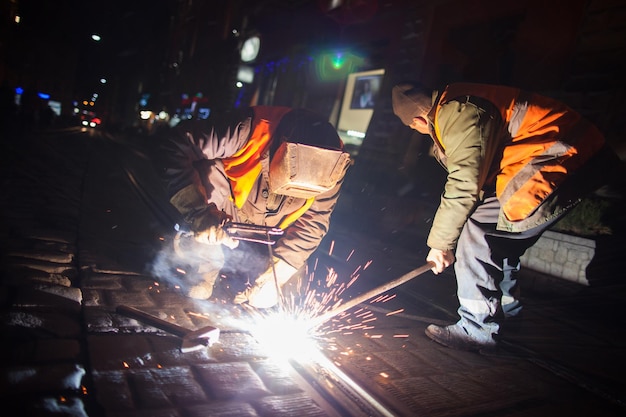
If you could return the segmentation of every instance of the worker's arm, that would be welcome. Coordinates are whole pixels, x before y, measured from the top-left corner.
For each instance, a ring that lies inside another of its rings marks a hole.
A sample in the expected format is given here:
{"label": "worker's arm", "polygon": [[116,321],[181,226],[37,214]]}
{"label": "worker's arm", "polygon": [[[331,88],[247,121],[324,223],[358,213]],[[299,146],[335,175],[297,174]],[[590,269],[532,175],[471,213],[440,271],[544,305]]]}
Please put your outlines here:
{"label": "worker's arm", "polygon": [[222,228],[223,224],[231,218],[214,201],[222,201],[217,196],[230,195],[230,189],[226,180],[219,184],[212,183],[205,187],[198,169],[205,164],[216,164],[218,160],[231,156],[244,146],[250,135],[251,115],[244,110],[220,117],[184,122],[171,131],[165,132],[160,138],[160,150],[158,164],[165,184],[170,203],[179,211],[194,233],[194,238],[199,242],[209,244],[223,244],[232,248],[236,247],[238,242],[232,239]]}
{"label": "worker's arm", "polygon": [[309,209],[292,224],[286,228],[284,236],[278,241],[274,250],[275,255],[296,268],[300,268],[317,248],[328,231],[330,226],[331,215],[336,205],[340,193],[341,181],[328,191],[317,196]]}
{"label": "worker's arm", "polygon": [[212,116],[205,120],[197,120],[181,122],[177,127],[161,135],[159,157],[158,164],[170,197],[187,186],[193,184],[200,188],[201,183],[196,166],[202,160],[218,160],[231,156],[243,147],[250,137],[252,114],[252,110],[249,108]]}
{"label": "worker's arm", "polygon": [[493,137],[499,124],[492,111],[487,111],[471,103],[452,101],[443,106],[437,115],[441,142],[445,151],[448,175],[437,212],[436,212],[427,242],[430,248],[445,252],[454,250],[461,231],[477,202],[491,163],[492,149],[498,141]]}

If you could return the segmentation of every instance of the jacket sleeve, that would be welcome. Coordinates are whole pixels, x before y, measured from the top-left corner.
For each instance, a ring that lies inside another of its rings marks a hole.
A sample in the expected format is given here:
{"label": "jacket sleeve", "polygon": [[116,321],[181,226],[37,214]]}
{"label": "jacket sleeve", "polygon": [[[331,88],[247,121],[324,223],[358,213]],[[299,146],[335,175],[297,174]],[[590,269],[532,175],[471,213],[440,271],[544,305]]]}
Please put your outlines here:
{"label": "jacket sleeve", "polygon": [[193,184],[201,186],[199,175],[195,168],[196,164],[202,160],[213,160],[225,158],[231,156],[244,146],[250,135],[252,115],[251,109],[245,109],[218,116],[213,116],[208,119],[183,122],[160,137],[160,159],[158,163],[170,197],[186,186]]}
{"label": "jacket sleeve", "polygon": [[317,196],[309,209],[291,225],[286,228],[284,236],[278,241],[274,250],[274,254],[296,268],[300,268],[317,248],[328,231],[330,225],[331,215],[336,205],[340,193],[341,181],[337,185],[328,191]]}
{"label": "jacket sleeve", "polygon": [[446,158],[447,178],[438,209],[437,209],[427,241],[428,247],[443,250],[453,250],[464,225],[478,201],[481,190],[489,170],[496,143],[491,137],[495,133],[496,126],[494,113],[467,102],[461,102],[454,100],[442,106],[437,115],[437,121]]}

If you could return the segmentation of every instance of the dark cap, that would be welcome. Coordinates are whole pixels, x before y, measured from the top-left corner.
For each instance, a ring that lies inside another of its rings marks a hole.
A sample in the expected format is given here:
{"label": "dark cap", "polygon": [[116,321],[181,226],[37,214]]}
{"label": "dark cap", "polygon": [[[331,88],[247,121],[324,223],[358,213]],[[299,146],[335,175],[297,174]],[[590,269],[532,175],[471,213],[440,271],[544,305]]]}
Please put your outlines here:
{"label": "dark cap", "polygon": [[408,126],[413,122],[413,118],[420,116],[420,98],[423,98],[425,91],[423,87],[419,85],[411,83],[401,83],[394,86],[392,90],[392,105],[394,114],[399,117],[404,124]]}

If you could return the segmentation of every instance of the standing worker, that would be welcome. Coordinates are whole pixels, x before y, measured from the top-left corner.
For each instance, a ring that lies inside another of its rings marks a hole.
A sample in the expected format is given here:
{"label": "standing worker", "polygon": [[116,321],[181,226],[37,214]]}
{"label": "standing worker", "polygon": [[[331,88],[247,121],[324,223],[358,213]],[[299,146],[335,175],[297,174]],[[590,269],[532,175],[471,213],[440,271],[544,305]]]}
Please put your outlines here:
{"label": "standing worker", "polygon": [[[254,307],[269,308],[278,302],[278,291],[306,262],[328,231],[332,212],[336,204],[343,179],[350,162],[349,154],[343,152],[343,144],[333,126],[320,116],[307,110],[284,107],[257,106],[237,110],[221,115],[212,115],[208,119],[183,122],[165,136],[161,167],[171,204],[179,211],[193,233],[193,239],[202,246],[203,259],[196,275],[201,278],[190,284],[187,296],[198,299],[207,299],[212,296],[214,284],[224,263],[223,246],[234,250],[240,243],[227,233],[226,225],[231,222],[280,228],[285,232],[272,247],[272,257],[264,270],[250,286],[236,296],[234,302],[239,303],[247,302]],[[251,256],[243,262],[253,261]]]}
{"label": "standing worker", "polygon": [[450,84],[441,91],[426,88],[418,83],[398,83],[392,90],[393,111],[404,124],[420,133],[430,135],[434,143],[434,154],[447,171],[446,183],[427,240],[430,250],[426,259],[434,263],[433,272],[437,275],[455,262],[460,321],[448,326],[428,325],[426,335],[433,340],[448,347],[467,350],[489,349],[496,346],[495,337],[506,323],[504,319],[518,316],[521,310],[516,275],[520,268],[520,258],[538,239],[543,232],[588,194],[606,183],[612,167],[620,161],[608,147],[599,130],[573,110],[556,100],[511,87],[463,83]]}

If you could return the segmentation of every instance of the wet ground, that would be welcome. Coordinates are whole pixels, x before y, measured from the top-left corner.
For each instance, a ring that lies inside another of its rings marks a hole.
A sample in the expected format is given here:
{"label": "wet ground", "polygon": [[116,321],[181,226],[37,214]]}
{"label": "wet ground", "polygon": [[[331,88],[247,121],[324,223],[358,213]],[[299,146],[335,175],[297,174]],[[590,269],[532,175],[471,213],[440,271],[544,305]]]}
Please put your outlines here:
{"label": "wet ground", "polygon": [[[488,355],[451,350],[433,343],[423,333],[429,323],[449,323],[456,320],[455,280],[450,272],[436,277],[429,272],[352,309],[322,326],[318,350],[325,354],[285,362],[252,331],[258,315],[221,299],[200,302],[186,298],[180,286],[185,277],[171,272],[156,275],[152,267],[170,247],[176,215],[162,201],[161,192],[150,165],[149,139],[106,135],[99,131],[70,128],[60,131],[2,138],[2,288],[2,400],[9,415],[126,416],[345,416],[349,415],[450,416],[620,416],[626,414],[626,337],[620,314],[626,298],[626,285],[615,279],[597,286],[585,287],[533,274],[524,276],[525,313],[516,331],[503,338],[501,351]],[[320,248],[311,259],[307,277],[319,291],[334,289],[355,279],[341,295],[347,300],[423,265],[426,248],[418,242],[376,238],[347,227],[339,213]],[[131,306],[190,329],[211,325],[220,329],[219,341],[192,353],[181,353],[181,339],[116,312],[119,305]],[[223,278],[218,296],[232,291],[233,278]],[[329,267],[338,274],[335,284],[327,284]]]}

